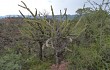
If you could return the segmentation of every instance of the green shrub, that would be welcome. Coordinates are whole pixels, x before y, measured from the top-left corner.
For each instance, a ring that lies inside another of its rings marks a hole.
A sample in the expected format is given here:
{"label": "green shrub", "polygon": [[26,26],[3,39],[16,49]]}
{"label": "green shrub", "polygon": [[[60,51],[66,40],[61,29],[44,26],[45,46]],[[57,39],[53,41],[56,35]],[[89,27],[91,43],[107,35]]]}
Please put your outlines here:
{"label": "green shrub", "polygon": [[15,53],[9,53],[11,54],[6,54],[1,57],[0,58],[0,70],[20,70],[21,68],[21,57],[20,59],[21,55],[13,54]]}
{"label": "green shrub", "polygon": [[[70,63],[69,68],[69,70],[104,70],[108,68],[109,64],[107,64],[107,63],[103,61],[102,57],[106,56],[105,60],[110,60],[108,58],[110,57],[106,55],[107,53],[107,52],[106,50],[106,54],[102,55],[104,56],[99,55],[101,54],[97,52],[97,48],[93,46],[94,47],[87,47],[89,48],[83,47],[74,47],[73,53],[70,54],[72,55],[66,56],[69,58],[67,58]],[[104,50],[103,54],[105,52]]]}

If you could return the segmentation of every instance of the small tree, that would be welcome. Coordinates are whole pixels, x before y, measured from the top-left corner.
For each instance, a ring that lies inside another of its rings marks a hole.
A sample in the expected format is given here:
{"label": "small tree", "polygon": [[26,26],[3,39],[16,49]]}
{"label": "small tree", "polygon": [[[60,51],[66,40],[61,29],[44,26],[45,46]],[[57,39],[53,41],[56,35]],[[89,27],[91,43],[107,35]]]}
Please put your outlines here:
{"label": "small tree", "polygon": [[[102,0],[102,2],[103,3],[99,4],[93,1],[92,3],[90,0],[87,0],[89,4],[93,5],[92,6],[92,10],[94,10],[86,16],[85,17],[86,19],[85,20],[89,26],[87,29],[86,35],[89,33],[91,34],[89,34],[90,37],[90,35],[95,37],[93,38],[96,38],[99,42],[98,43],[101,48],[104,42],[104,38],[103,40],[104,36],[104,28],[105,30],[108,25],[107,20],[108,22],[109,16],[109,12],[110,10],[107,9],[110,9],[109,5],[109,3],[110,5],[109,0],[105,1],[107,0]],[[92,31],[92,33],[90,33],[90,32]],[[86,11],[85,12],[86,14]]]}
{"label": "small tree", "polygon": [[[44,49],[46,47],[50,47],[54,49],[55,50],[55,54],[56,64],[60,64],[60,63],[63,59],[62,57],[65,49],[72,52],[72,51],[67,48],[72,41],[72,39],[74,36],[78,37],[81,33],[82,32],[86,29],[85,25],[82,25],[83,28],[77,28],[81,22],[82,18],[80,18],[78,22],[77,22],[75,26],[74,25],[73,23],[69,22],[69,20],[68,20],[66,12],[67,12],[67,9],[64,9],[65,11],[63,15],[62,14],[61,9],[60,12],[60,20],[57,20],[54,14],[54,12],[52,7],[51,5],[52,16],[52,20],[45,20],[48,19],[44,16],[42,16],[38,15],[38,16],[42,18],[38,19],[35,17],[37,17],[37,14],[34,15],[26,5],[23,1],[21,1],[24,5],[25,6],[18,5],[21,7],[29,11],[33,17],[33,19],[29,19],[31,18],[27,19],[21,12],[20,10],[21,15],[25,18],[24,20],[30,24],[30,27],[31,25],[33,29],[34,27],[38,33],[39,31],[40,35],[38,34],[37,33],[38,38],[37,38],[38,40],[36,41],[39,41],[39,44],[42,43],[40,46],[41,47],[40,50],[41,50],[40,53],[42,53],[42,49]],[[30,34],[34,35],[35,38],[36,34],[33,33]]]}

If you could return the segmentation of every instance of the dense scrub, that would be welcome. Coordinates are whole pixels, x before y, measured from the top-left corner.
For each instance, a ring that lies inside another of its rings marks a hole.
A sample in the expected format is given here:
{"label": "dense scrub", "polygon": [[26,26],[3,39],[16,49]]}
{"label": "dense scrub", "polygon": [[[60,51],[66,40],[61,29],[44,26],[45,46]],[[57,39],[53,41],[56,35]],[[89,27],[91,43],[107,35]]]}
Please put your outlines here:
{"label": "dense scrub", "polygon": [[[46,70],[53,69],[52,66],[54,64],[58,65],[60,67],[61,62],[68,63],[68,70],[109,70],[110,68],[110,17],[109,12],[110,11],[105,8],[108,7],[109,3],[105,3],[105,1],[103,0],[102,4],[101,5],[97,4],[99,6],[96,8],[85,8],[78,10],[77,11],[78,14],[76,16],[73,20],[68,20],[66,12],[67,10],[66,8],[63,16],[61,11],[60,10],[61,19],[59,20],[55,19],[53,9],[51,5],[51,9],[53,18],[49,20],[46,16],[48,15],[41,15],[45,17],[35,19],[37,15],[38,16],[40,17],[41,13],[39,16],[37,13],[37,9],[34,15],[33,13],[32,13],[29,8],[28,9],[24,2],[22,2],[25,6],[18,5],[26,9],[32,14],[33,18],[28,18],[23,15],[21,11],[20,10],[21,15],[25,18],[10,18],[0,19],[0,68],[2,70]],[[91,4],[90,0],[87,1]]]}

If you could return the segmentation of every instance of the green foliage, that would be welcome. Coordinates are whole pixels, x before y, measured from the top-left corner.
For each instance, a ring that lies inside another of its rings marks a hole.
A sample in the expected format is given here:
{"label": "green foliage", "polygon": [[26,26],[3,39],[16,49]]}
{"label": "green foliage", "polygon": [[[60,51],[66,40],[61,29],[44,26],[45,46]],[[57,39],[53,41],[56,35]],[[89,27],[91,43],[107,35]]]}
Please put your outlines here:
{"label": "green foliage", "polygon": [[[109,52],[107,51],[110,51],[110,50],[105,48],[106,50],[99,48],[101,50],[99,54],[97,51],[97,47],[96,49],[97,46],[95,45],[91,47],[85,48],[87,47],[78,47],[74,45],[73,53],[70,53],[70,55],[66,57],[69,57],[67,58],[70,63],[69,70],[107,70],[105,69],[109,70],[110,66],[109,57]],[[104,61],[107,60],[108,60],[108,62]]]}
{"label": "green foliage", "polygon": [[30,69],[31,70],[37,70],[35,69],[40,70],[49,70],[51,65],[52,64],[48,61],[44,62],[42,62],[32,66]]}
{"label": "green foliage", "polygon": [[0,58],[0,70],[37,70],[35,69],[40,70],[46,70],[47,69],[48,70],[49,69],[51,64],[53,63],[49,60],[42,61],[38,59],[38,58],[34,53],[33,55],[23,54],[24,53],[25,53],[25,51],[23,52],[22,50],[22,53],[16,53],[16,50],[18,49],[14,48],[7,48],[6,47],[5,52],[3,52]]}
{"label": "green foliage", "polygon": [[[61,18],[60,20],[57,20],[54,15],[54,12],[52,7],[51,5],[52,18],[51,20],[47,20],[48,18],[47,19],[45,15],[44,14],[42,18],[38,19],[36,18],[37,14],[36,17],[26,5],[23,1],[21,1],[24,5],[25,6],[17,5],[25,9],[30,12],[33,17],[33,19],[29,18],[25,18],[24,16],[20,10],[21,15],[26,19],[23,19],[30,25],[26,27],[25,25],[22,30],[23,32],[21,33],[26,32],[23,34],[27,34],[29,36],[33,37],[33,39],[36,39],[39,43],[40,47],[39,51],[40,49],[40,56],[39,56],[41,60],[42,58],[42,49],[44,49],[46,47],[50,47],[54,49],[56,54],[55,53],[56,58],[56,62],[57,64],[61,62],[63,60],[60,60],[62,55],[60,55],[64,50],[65,49],[71,51],[67,48],[70,42],[72,42],[72,36],[76,35],[78,37],[86,28],[85,26],[87,25],[80,25],[82,19],[81,17],[75,25],[68,20],[66,12],[67,12],[67,9],[64,9],[64,11],[65,11],[63,15],[62,14],[61,10],[60,9],[60,14]],[[40,14],[39,17],[41,17]],[[64,20],[61,20],[63,19],[64,17]],[[81,27],[78,27],[79,26]],[[39,37],[36,37],[37,36]]]}
{"label": "green foliage", "polygon": [[50,65],[51,65],[51,62],[47,61],[42,61],[37,58],[35,57],[37,56],[28,56],[28,57],[23,59],[23,62],[22,66],[23,64],[22,69],[25,70],[37,70],[35,69],[40,70],[48,70]]}
{"label": "green foliage", "polygon": [[[84,33],[77,38],[80,42],[78,46],[74,44],[72,47],[73,48],[73,52],[68,56],[67,57],[69,58],[67,58],[70,63],[69,69],[72,70],[109,70],[110,68],[110,61],[109,63],[110,57],[110,52],[109,54],[110,48],[109,50],[110,46],[110,43],[109,45],[110,41],[109,40],[110,36],[108,33],[107,35],[106,29],[109,30],[109,26],[108,28],[110,22],[109,21],[110,17],[109,13],[106,9],[102,9],[104,8],[102,7],[105,6],[105,4],[103,5],[103,2],[102,5],[98,5],[98,8],[93,11],[94,12],[88,13],[85,12],[85,15],[83,15],[82,22],[83,23],[87,24],[87,27]],[[108,4],[110,3],[107,3],[106,6]],[[88,1],[91,3],[89,0]],[[102,0],[104,1],[106,0]]]}
{"label": "green foliage", "polygon": [[6,52],[4,56],[3,54],[0,58],[0,69],[3,70],[21,70],[22,65],[21,64],[21,55],[13,53],[14,52],[8,52],[7,54]]}
{"label": "green foliage", "polygon": [[[94,7],[92,8],[89,7],[85,8],[85,6],[81,9],[77,10],[78,16],[76,16],[76,19],[72,20],[73,21],[68,20],[68,17],[66,13],[68,9],[64,9],[64,14],[60,9],[60,20],[57,20],[54,14],[54,10],[51,5],[52,16],[54,17],[52,19],[48,19],[46,13],[42,14],[42,13],[37,14],[37,9],[35,9],[35,14],[29,9],[23,1],[22,2],[24,6],[18,5],[21,7],[25,9],[30,12],[33,17],[34,18],[28,18],[23,15],[21,11],[19,11],[24,18],[24,20],[20,19],[14,19],[8,18],[10,19],[3,19],[7,21],[6,22],[0,25],[0,70],[49,70],[51,66],[56,60],[56,63],[58,63],[63,60],[64,60],[68,61],[69,65],[68,66],[68,70],[109,70],[110,68],[110,19],[109,10],[105,9],[107,8],[109,3],[106,3],[105,0],[101,1],[104,2],[100,5],[94,2],[93,3],[89,0],[87,1]],[[38,58],[41,57],[42,55],[43,61]],[[13,24],[15,23],[24,23],[22,24]],[[1,24],[2,22],[0,18]],[[69,42],[72,41],[73,39],[73,42]],[[69,47],[70,49],[66,48]],[[97,7],[94,6],[97,5]],[[41,18],[36,18],[39,17]]]}
{"label": "green foliage", "polygon": [[[110,17],[108,10],[102,8],[104,7],[109,7],[107,5],[110,3],[106,3],[108,4],[105,6],[105,4],[102,3],[101,5],[96,4],[98,5],[97,9],[92,8],[94,9],[92,12],[88,13],[86,13],[86,10],[84,15],[81,16],[83,16],[82,21],[82,23],[88,24],[87,25],[85,32],[77,39],[79,40],[82,45],[83,43],[83,46],[87,46],[86,47],[91,45],[89,44],[96,43],[98,44],[96,45],[101,47],[103,44],[104,46],[105,40],[103,40],[107,38],[105,38],[106,36],[106,34],[104,33],[110,33],[105,31],[108,31],[109,29],[109,24],[110,26],[109,22],[110,23],[108,19],[110,19],[109,15]],[[94,4],[93,2],[92,6]],[[84,12],[84,9],[83,10]]]}

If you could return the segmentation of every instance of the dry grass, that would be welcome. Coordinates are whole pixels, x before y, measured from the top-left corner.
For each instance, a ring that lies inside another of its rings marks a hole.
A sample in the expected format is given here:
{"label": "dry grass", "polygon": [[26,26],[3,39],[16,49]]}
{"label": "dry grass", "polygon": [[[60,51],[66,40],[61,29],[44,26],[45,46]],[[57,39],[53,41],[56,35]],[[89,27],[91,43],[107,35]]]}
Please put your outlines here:
{"label": "dry grass", "polygon": [[51,67],[51,70],[68,70],[68,64],[70,63],[63,61],[62,61],[60,65],[53,64]]}

